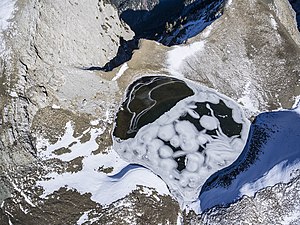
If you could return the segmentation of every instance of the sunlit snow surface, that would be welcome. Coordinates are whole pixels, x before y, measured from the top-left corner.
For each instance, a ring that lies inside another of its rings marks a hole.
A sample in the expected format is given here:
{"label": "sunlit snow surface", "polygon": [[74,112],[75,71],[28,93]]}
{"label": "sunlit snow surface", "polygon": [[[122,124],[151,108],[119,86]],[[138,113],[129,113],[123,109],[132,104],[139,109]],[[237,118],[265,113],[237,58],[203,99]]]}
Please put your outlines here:
{"label": "sunlit snow surface", "polygon": [[0,30],[6,30],[9,26],[9,21],[12,17],[13,13],[15,9],[15,0],[1,0],[0,3]]}
{"label": "sunlit snow surface", "polygon": [[[172,192],[180,201],[189,202],[196,201],[202,186],[208,177],[217,171],[231,164],[239,155],[242,151],[247,139],[249,123],[239,106],[231,99],[214,91],[187,80],[184,81],[168,77],[149,76],[139,79],[130,86],[127,92],[126,98],[117,115],[114,137],[114,148],[122,158],[129,162],[145,166],[161,177],[167,184]],[[165,110],[157,113],[163,106]],[[170,95],[175,89],[176,93]],[[181,96],[178,100],[175,96]]]}

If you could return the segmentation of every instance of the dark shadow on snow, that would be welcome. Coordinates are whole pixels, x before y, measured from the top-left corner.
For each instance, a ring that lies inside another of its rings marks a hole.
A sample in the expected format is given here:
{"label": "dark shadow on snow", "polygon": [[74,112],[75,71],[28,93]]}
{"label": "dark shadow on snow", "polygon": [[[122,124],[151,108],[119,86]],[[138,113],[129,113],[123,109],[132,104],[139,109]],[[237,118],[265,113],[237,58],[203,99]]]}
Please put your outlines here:
{"label": "dark shadow on snow", "polygon": [[[128,9],[121,13],[120,18],[134,31],[135,35],[133,39],[127,41],[120,37],[120,46],[118,50],[117,55],[104,66],[103,67],[93,66],[85,69],[88,70],[93,70],[110,71],[128,61],[131,59],[134,50],[138,49],[138,44],[140,39],[155,40],[167,46],[170,46],[184,43],[187,39],[192,37],[199,33],[221,15],[221,11],[223,8],[225,0],[198,0],[188,5],[184,5],[184,0],[161,0],[151,11],[143,10],[136,10]],[[191,28],[191,27],[195,21],[200,21],[200,24]]]}

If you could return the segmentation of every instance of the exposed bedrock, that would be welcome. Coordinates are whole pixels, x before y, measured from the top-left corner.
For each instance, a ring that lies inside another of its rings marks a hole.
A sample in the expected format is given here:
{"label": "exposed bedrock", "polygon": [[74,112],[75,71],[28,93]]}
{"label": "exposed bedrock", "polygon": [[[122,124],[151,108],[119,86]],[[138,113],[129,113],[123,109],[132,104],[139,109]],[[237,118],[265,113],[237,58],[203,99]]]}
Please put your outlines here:
{"label": "exposed bedrock", "polygon": [[[300,73],[300,40],[293,12],[287,0],[274,0],[228,1],[231,5],[225,6],[223,15],[201,33],[189,39],[183,45],[168,47],[150,40],[139,40],[139,46],[125,66],[116,68],[109,72],[97,71],[89,71],[80,69],[94,66],[102,67],[116,56],[121,42],[129,43],[135,35],[129,26],[118,17],[127,10],[152,10],[156,7],[149,1],[140,1],[139,8],[125,5],[130,2],[125,0],[120,12],[110,4],[98,0],[76,1],[60,1],[16,0],[17,12],[11,22],[14,22],[13,28],[6,30],[3,34],[6,54],[1,53],[0,68],[0,110],[1,114],[0,125],[0,202],[14,192],[15,196],[5,203],[7,212],[14,206],[22,219],[31,214],[22,213],[19,204],[31,208],[24,201],[23,193],[35,196],[27,188],[31,183],[24,184],[23,175],[28,174],[32,183],[37,175],[30,164],[36,160],[36,146],[35,139],[39,134],[50,140],[57,141],[64,132],[66,123],[72,120],[75,125],[76,135],[80,136],[90,126],[90,121],[98,119],[105,130],[99,141],[100,151],[111,145],[112,124],[106,121],[112,121],[115,113],[123,100],[123,94],[127,86],[143,75],[152,74],[182,76],[214,89],[228,96],[242,104],[246,110],[248,118],[261,112],[281,108],[288,108],[292,106],[296,96],[300,95],[299,79]],[[269,195],[269,190],[264,190],[256,197],[239,202],[218,214],[210,214],[217,220],[220,214],[223,218],[230,214],[230,222],[234,223],[241,208],[247,209],[242,217],[253,223],[257,205]],[[288,187],[292,187],[284,197],[289,205],[296,204],[300,192],[292,191],[295,187],[299,189],[299,180],[285,186],[275,187],[272,193],[283,193]],[[275,216],[276,202],[280,197],[274,194],[272,205],[264,203],[264,210]],[[87,208],[77,208],[76,215],[65,213],[75,223]],[[79,195],[94,207],[94,203],[88,195],[78,194],[65,198],[69,200]],[[121,218],[131,210],[130,205],[125,209],[118,206]],[[180,24],[176,23],[165,37],[173,37],[167,35],[174,34]],[[51,171],[50,166],[40,162],[45,170]],[[38,219],[42,213],[38,211],[35,215]],[[46,210],[54,209],[56,205],[51,205]],[[187,1],[184,7],[195,3]],[[139,194],[133,194],[139,203]],[[2,210],[0,210],[0,224],[2,221]],[[125,51],[131,54],[129,46]],[[45,216],[51,221],[56,219]],[[11,176],[11,172],[16,172],[15,176]]]}

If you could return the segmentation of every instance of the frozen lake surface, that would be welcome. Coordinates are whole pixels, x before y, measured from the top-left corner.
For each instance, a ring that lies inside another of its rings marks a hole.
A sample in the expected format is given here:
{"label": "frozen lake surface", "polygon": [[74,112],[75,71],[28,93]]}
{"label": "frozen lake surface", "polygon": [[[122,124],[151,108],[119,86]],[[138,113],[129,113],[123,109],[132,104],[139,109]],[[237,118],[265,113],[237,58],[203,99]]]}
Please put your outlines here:
{"label": "frozen lake surface", "polygon": [[129,86],[126,96],[117,114],[114,133],[114,148],[125,161],[135,164],[139,164],[149,169],[162,178],[179,201],[185,203],[197,201],[201,187],[209,176],[234,162],[242,151],[247,139],[249,127],[249,121],[245,118],[242,110],[233,100],[213,90],[196,84],[187,80],[180,80],[176,78],[160,76],[147,76],[139,79]]}

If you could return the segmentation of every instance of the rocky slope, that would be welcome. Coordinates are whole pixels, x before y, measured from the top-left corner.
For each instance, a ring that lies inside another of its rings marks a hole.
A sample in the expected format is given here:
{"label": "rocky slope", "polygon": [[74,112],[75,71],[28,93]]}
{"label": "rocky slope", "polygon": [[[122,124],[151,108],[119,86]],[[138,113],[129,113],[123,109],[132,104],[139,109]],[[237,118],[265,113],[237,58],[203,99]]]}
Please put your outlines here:
{"label": "rocky slope", "polygon": [[[43,196],[42,183],[52,179],[51,172],[67,177],[78,174],[85,169],[85,159],[98,160],[96,166],[90,169],[101,177],[113,170],[115,165],[102,161],[106,156],[110,157],[113,151],[110,133],[113,127],[113,119],[127,86],[140,76],[152,74],[171,75],[186,78],[212,88],[232,98],[243,105],[249,119],[261,112],[281,108],[290,108],[300,94],[300,37],[296,26],[295,15],[287,0],[275,0],[227,1],[223,15],[201,33],[179,46],[168,47],[154,41],[140,40],[139,49],[134,52],[131,60],[109,72],[84,69],[95,66],[102,67],[117,55],[121,40],[131,40],[135,35],[128,25],[120,19],[120,14],[138,3],[137,9],[150,10],[155,7],[156,1],[106,1],[90,0],[82,2],[74,0],[60,1],[17,0],[9,3],[15,5],[16,10],[12,18],[8,19],[10,26],[3,30],[0,37],[2,42],[0,66],[0,137],[0,201],[2,202],[0,212],[0,224],[42,224],[60,224],[62,220],[66,224],[187,224],[191,223],[222,224],[239,224],[240,218],[251,223],[297,223],[299,216],[292,218],[289,212],[297,212],[299,188],[299,177],[286,184],[281,184],[261,191],[254,197],[246,197],[227,208],[215,208],[196,217],[192,212],[181,211],[178,204],[171,195],[165,192],[159,192],[153,187],[147,188],[146,182],[142,179],[136,183],[141,184],[116,201],[103,205],[93,198],[92,191],[87,191],[77,188],[65,189],[64,185],[50,193],[48,197]],[[53,147],[53,154],[44,153],[65,135],[69,121],[73,128],[71,141],[65,146]],[[66,159],[62,156],[81,144],[86,144],[80,149],[88,149],[89,153],[82,153]]]}

